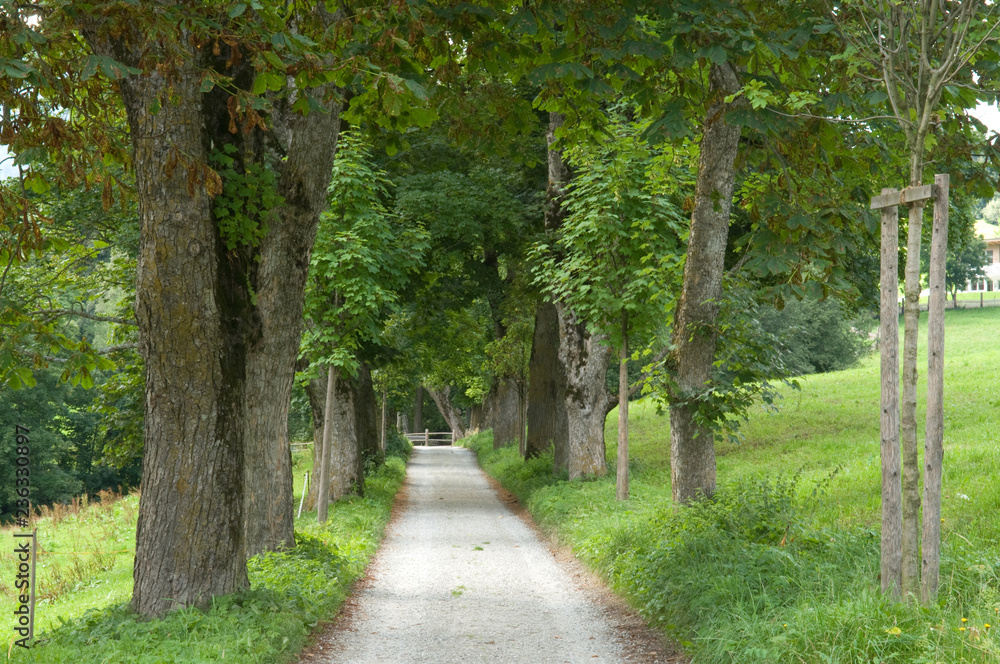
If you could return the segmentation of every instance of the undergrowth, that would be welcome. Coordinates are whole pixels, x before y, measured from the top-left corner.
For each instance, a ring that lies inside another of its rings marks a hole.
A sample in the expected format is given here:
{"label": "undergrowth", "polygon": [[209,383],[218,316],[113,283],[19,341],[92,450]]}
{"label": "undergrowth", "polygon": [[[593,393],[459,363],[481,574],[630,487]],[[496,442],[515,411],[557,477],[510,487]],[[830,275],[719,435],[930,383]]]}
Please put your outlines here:
{"label": "undergrowth", "polygon": [[493,450],[489,431],[466,441],[486,470],[520,498],[541,525],[569,545],[652,623],[679,642],[696,663],[801,662],[812,664],[898,662],[917,664],[1000,661],[1000,649],[993,625],[1000,622],[1000,560],[996,552],[970,543],[956,533],[943,543],[940,602],[929,609],[887,601],[878,590],[879,533],[869,527],[834,528],[819,526],[811,517],[830,478],[806,487],[798,476],[753,474],[721,487],[712,500],[680,509],[670,502],[670,486],[644,486],[641,470],[633,469],[636,494],[625,504],[614,501],[614,471],[602,479],[573,483],[552,477],[552,455],[523,463],[514,447]]}
{"label": "undergrowth", "polygon": [[296,532],[297,547],[287,552],[263,554],[248,561],[251,588],[245,592],[215,599],[207,610],[187,609],[174,612],[160,620],[144,621],[131,613],[126,603],[95,610],[41,634],[32,649],[10,648],[4,653],[11,662],[57,664],[189,664],[215,662],[237,662],[241,664],[280,664],[292,661],[305,644],[311,631],[319,622],[332,617],[345,598],[351,583],[358,578],[375,552],[389,518],[392,501],[405,476],[405,461],[398,456],[389,456],[385,466],[366,481],[364,498],[348,498],[331,506],[329,520],[322,528],[314,521],[299,520]]}

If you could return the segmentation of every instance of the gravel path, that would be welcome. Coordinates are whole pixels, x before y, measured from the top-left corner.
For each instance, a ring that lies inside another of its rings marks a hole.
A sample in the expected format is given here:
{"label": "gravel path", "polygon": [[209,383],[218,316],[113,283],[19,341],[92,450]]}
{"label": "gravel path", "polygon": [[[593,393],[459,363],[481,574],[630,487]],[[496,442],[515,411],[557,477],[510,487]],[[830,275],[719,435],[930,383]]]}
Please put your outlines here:
{"label": "gravel path", "polygon": [[612,625],[530,527],[504,506],[478,467],[472,451],[452,447],[426,448],[415,448],[408,467],[408,503],[392,526],[372,569],[371,579],[355,601],[345,625],[338,625],[320,657],[312,653],[309,660],[326,664],[519,662],[532,663],[625,662]]}

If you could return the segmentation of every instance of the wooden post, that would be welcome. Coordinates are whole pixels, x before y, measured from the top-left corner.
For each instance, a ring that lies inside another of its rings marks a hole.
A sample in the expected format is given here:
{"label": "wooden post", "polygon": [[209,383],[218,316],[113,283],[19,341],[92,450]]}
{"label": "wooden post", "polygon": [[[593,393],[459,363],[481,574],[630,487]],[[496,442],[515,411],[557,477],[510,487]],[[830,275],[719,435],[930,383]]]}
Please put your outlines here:
{"label": "wooden post", "polygon": [[336,381],[337,371],[331,363],[328,368],[328,380],[324,419],[324,426],[320,461],[318,493],[317,498],[317,521],[324,524],[328,516],[328,511],[330,476],[329,467],[332,448],[332,435],[334,411],[333,411],[336,388]]}
{"label": "wooden post", "polygon": [[305,471],[304,484],[297,515],[300,519],[305,499],[308,494],[309,480],[309,471]]}
{"label": "wooden post", "polygon": [[938,590],[940,558],[940,519],[943,454],[944,314],[946,296],[945,272],[949,216],[949,193],[950,179],[947,174],[939,174],[935,176],[936,197],[934,208],[929,273],[928,338],[928,386],[924,462],[925,468],[922,529],[921,600],[925,605],[932,602]]}
{"label": "wooden post", "polygon": [[425,447],[429,446],[429,429],[425,429],[424,440],[424,445]]}
{"label": "wooden post", "polygon": [[881,443],[882,495],[881,586],[882,591],[899,600],[901,587],[902,541],[902,510],[899,418],[898,297],[898,215],[899,193],[897,189],[882,189],[882,201],[872,200],[872,207],[881,210],[880,345],[881,371],[881,413],[880,417]]}

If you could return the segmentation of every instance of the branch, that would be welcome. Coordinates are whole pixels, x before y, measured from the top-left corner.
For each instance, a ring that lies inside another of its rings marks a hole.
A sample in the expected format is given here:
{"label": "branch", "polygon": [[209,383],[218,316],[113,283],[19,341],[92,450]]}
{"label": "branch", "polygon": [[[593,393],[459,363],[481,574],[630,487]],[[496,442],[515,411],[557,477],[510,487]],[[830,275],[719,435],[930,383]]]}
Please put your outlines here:
{"label": "branch", "polygon": [[[642,374],[634,385],[629,388],[628,393],[628,397],[630,398],[640,390],[645,382],[653,375],[651,371]],[[658,364],[666,357],[670,350],[670,346],[666,345],[655,357],[650,364]]]}
{"label": "branch", "polygon": [[33,312],[29,315],[36,316],[47,316],[52,318],[56,318],[67,315],[80,317],[100,322],[109,322],[132,326],[138,326],[135,320],[92,314],[80,310],[64,309],[58,309],[56,310],[41,310]]}

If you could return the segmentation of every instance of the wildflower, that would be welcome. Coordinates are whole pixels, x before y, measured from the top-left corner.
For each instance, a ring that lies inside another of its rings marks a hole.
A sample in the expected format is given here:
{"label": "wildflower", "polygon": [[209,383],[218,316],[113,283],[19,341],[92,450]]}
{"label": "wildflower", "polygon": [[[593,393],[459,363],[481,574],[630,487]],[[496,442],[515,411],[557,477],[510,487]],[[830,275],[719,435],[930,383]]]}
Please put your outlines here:
{"label": "wildflower", "polygon": [[960,627],[959,630],[961,632],[967,631],[965,627]]}
{"label": "wildflower", "polygon": [[985,629],[990,629],[991,625],[989,623],[985,623],[984,626]]}
{"label": "wildflower", "polygon": [[967,618],[964,617],[960,619],[962,623],[966,623],[967,622]]}

